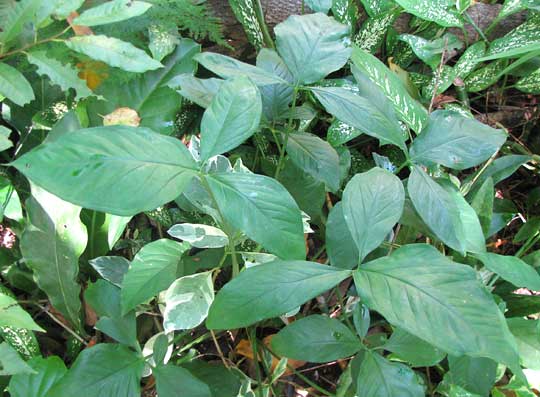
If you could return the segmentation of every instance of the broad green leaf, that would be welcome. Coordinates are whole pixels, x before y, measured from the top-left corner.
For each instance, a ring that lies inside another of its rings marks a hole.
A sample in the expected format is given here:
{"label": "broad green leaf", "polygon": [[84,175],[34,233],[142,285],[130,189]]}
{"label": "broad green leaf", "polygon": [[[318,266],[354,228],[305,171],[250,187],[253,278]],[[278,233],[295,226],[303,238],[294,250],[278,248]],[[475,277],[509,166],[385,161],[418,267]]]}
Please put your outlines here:
{"label": "broad green leaf", "polygon": [[83,390],[85,397],[102,397],[106,396],[125,397],[140,397],[140,379],[144,364],[143,358],[126,347],[118,344],[108,344],[102,343],[82,351],[68,372],[49,392],[46,397],[62,397],[79,395]]}
{"label": "broad green leaf", "polygon": [[281,357],[311,362],[322,363],[344,358],[351,356],[363,348],[360,341],[352,331],[346,326],[336,319],[320,315],[312,315],[293,322],[285,327],[276,335],[272,339],[272,347],[275,353]]}
{"label": "broad green leaf", "polygon": [[405,9],[405,11],[423,19],[434,22],[444,27],[459,27],[463,26],[463,23],[458,12],[455,8],[455,0],[396,0],[397,3]]}
{"label": "broad green leaf", "polygon": [[169,87],[176,89],[178,93],[187,99],[206,109],[208,108],[224,81],[216,78],[202,79],[186,74],[182,74],[172,79],[168,84]]}
{"label": "broad green leaf", "polygon": [[513,14],[529,8],[530,9],[540,10],[540,2],[537,0],[505,0],[502,7],[499,12],[497,19],[501,20],[506,17]]}
{"label": "broad green leaf", "polygon": [[36,186],[32,186],[32,194],[25,204],[31,226],[26,228],[21,238],[21,252],[27,264],[32,270],[37,283],[41,289],[47,294],[53,306],[77,329],[81,328],[80,314],[81,304],[79,296],[80,292],[80,286],[77,282],[79,267],[78,261],[85,248],[87,241],[87,234],[86,229],[79,218],[81,208],[71,204]]}
{"label": "broad green leaf", "polygon": [[[14,145],[13,144],[9,138],[10,134],[11,134],[11,130],[3,126],[0,126],[0,152],[8,149],[12,147]],[[2,100],[0,97],[0,101]]]}
{"label": "broad green leaf", "polygon": [[446,353],[434,346],[400,328],[396,328],[389,339],[384,345],[384,350],[387,350],[393,353],[392,357],[408,362],[412,367],[427,367],[434,366],[445,358]]}
{"label": "broad green leaf", "polygon": [[223,287],[218,293],[211,307],[206,324],[208,329],[233,329],[247,326],[262,320],[279,316],[292,310],[336,285],[352,274],[347,270],[341,270],[312,262],[300,261],[275,261],[247,269],[242,272]]}
{"label": "broad green leaf", "polygon": [[223,83],[204,114],[201,123],[201,160],[204,161],[216,155],[221,154],[237,147],[254,133],[258,129],[262,111],[262,104],[260,94],[257,88],[248,78],[238,77]]}
{"label": "broad green leaf", "polygon": [[343,213],[346,223],[357,246],[359,254],[358,261],[360,262],[372,251],[380,245],[389,234],[402,215],[405,196],[404,188],[398,177],[383,169],[376,167],[367,172],[355,175],[347,185],[343,193]]}
{"label": "broad green leaf", "polygon": [[371,351],[367,351],[361,354],[363,355],[359,370],[356,386],[356,392],[358,396],[367,397],[424,397],[425,393],[415,374],[410,368],[403,364],[389,361],[377,353]]}
{"label": "broad green leaf", "polygon": [[21,374],[32,374],[36,371],[30,367],[8,343],[2,342],[0,345],[0,376],[5,376]]}
{"label": "broad green leaf", "polygon": [[487,178],[492,177],[494,185],[495,185],[509,177],[515,172],[524,164],[531,160],[531,156],[525,155],[508,155],[496,159],[487,167],[477,180],[476,184],[482,184]]}
{"label": "broad green leaf", "polygon": [[58,356],[51,356],[46,358],[36,357],[31,359],[26,363],[37,373],[31,374],[17,374],[12,377],[9,384],[9,390],[11,397],[45,397],[50,389],[64,376],[67,371],[65,364]]}
{"label": "broad green leaf", "polygon": [[9,48],[6,44],[14,39],[22,32],[25,25],[31,23],[36,22],[37,13],[41,2],[40,0],[22,0],[17,2],[11,2],[2,4],[2,8],[6,7],[6,13],[2,15],[2,28],[0,31],[0,48],[5,49]]}
{"label": "broad green leaf", "polygon": [[329,189],[334,192],[338,190],[340,181],[339,157],[335,149],[325,141],[315,135],[306,133],[289,133],[287,141],[287,152],[294,164],[305,172],[309,174],[317,180],[324,182]]}
{"label": "broad green leaf", "polygon": [[481,58],[481,61],[504,58],[517,57],[522,54],[540,50],[540,27],[535,19],[531,18],[504,36],[491,42],[485,57]]}
{"label": "broad green leaf", "polygon": [[132,217],[123,217],[86,209],[82,209],[80,218],[87,228],[88,234],[89,235],[87,248],[82,257],[90,259],[105,255],[110,251],[121,236]]}
{"label": "broad green leaf", "polygon": [[185,223],[173,225],[167,232],[169,235],[175,238],[186,241],[195,248],[218,248],[227,246],[229,244],[229,240],[226,234],[221,229],[211,226],[203,224],[196,224]]}
{"label": "broad green leaf", "polygon": [[35,98],[33,90],[27,79],[16,69],[5,63],[0,63],[0,95],[5,97],[17,105],[22,106],[34,100]]}
{"label": "broad green leaf", "polygon": [[538,320],[531,320],[523,318],[511,318],[507,320],[510,330],[516,338],[521,362],[524,367],[535,370],[540,370],[540,330]]}
{"label": "broad green leaf", "polygon": [[263,113],[267,120],[272,121],[280,118],[288,109],[289,105],[292,101],[293,95],[293,87],[289,84],[293,82],[294,78],[281,58],[275,51],[264,48],[258,53],[256,63],[258,67],[275,76],[277,76],[289,83],[279,83],[269,85],[259,86],[262,99]]}
{"label": "broad green leaf", "polygon": [[87,35],[83,36],[75,36],[64,42],[70,49],[88,56],[96,60],[101,61],[111,66],[118,67],[126,71],[140,73],[157,69],[163,66],[161,63],[153,59],[144,52],[131,44],[112,37],[108,37],[103,35]]}
{"label": "broad green leaf", "polygon": [[148,36],[149,44],[148,46],[154,59],[161,61],[166,56],[173,52],[176,47],[180,42],[180,33],[175,29],[170,29],[169,27],[154,23],[148,27]]}
{"label": "broad green leaf", "polygon": [[351,54],[349,34],[350,28],[321,13],[291,16],[274,28],[277,49],[295,79],[296,84],[309,84],[319,81],[327,75],[343,67],[348,60]]}
{"label": "broad green leaf", "polygon": [[331,265],[337,268],[352,269],[356,267],[359,263],[358,259],[360,256],[358,249],[343,215],[343,202],[339,202],[331,209],[326,226],[326,248],[328,257]]}
{"label": "broad green leaf", "polygon": [[[376,107],[369,97],[365,97],[353,92],[348,89],[340,87],[312,87],[311,90],[327,111],[341,121],[355,128],[359,131],[376,138],[380,140],[382,145],[387,144],[393,144],[405,150],[404,140],[398,120],[387,116],[389,115]],[[358,136],[354,133],[348,137],[348,140]]]}
{"label": "broad green leaf", "polygon": [[428,40],[422,37],[409,34],[400,34],[399,39],[409,44],[414,53],[424,62],[434,70],[437,68],[441,61],[442,52],[450,51],[450,52],[461,49],[463,44],[454,34],[449,33],[441,37],[433,40]]}
{"label": "broad green leaf", "polygon": [[68,64],[64,65],[56,59],[48,57],[45,51],[32,51],[27,54],[28,61],[38,67],[37,72],[42,75],[46,75],[50,78],[51,82],[60,86],[62,90],[67,91],[72,87],[76,92],[75,100],[81,99],[92,95],[92,91],[88,87],[85,81],[78,77],[78,71]]}
{"label": "broad green leaf", "polygon": [[280,183],[273,179],[265,176],[255,174],[227,173],[215,173],[204,177],[221,213],[227,222],[237,229],[243,232],[253,240],[259,243],[269,251],[283,259],[299,259],[305,257],[305,246],[301,213],[295,201]]}
{"label": "broad green leaf", "polygon": [[163,314],[164,319],[163,324],[166,333],[176,330],[184,330],[194,328],[203,322],[207,316],[210,306],[214,299],[214,290],[212,278],[212,272],[205,272],[183,277],[175,280],[163,295],[162,299],[166,305]]}
{"label": "broad green leaf", "polygon": [[78,10],[83,4],[85,0],[51,0],[46,2],[42,2],[40,12],[41,21],[45,19],[52,14],[56,17],[60,19],[65,19],[74,11]]}
{"label": "broad green leaf", "polygon": [[515,256],[510,256],[500,255],[493,253],[475,254],[475,256],[482,261],[486,268],[497,274],[502,278],[519,288],[524,287],[536,291],[540,291],[540,276],[534,268]]}
{"label": "broad green leaf", "polygon": [[489,232],[492,220],[495,194],[493,179],[489,177],[481,184],[479,188],[474,194],[471,200],[471,207],[475,210],[481,225],[484,236],[489,236]]}
{"label": "broad green leaf", "polygon": [[180,243],[167,239],[160,239],[144,246],[137,254],[131,263],[127,272],[122,282],[121,298],[122,312],[124,314],[133,309],[139,304],[143,303],[169,287],[176,277],[177,268],[182,255],[190,246],[185,243]]}
{"label": "broad green leaf", "polygon": [[32,181],[63,198],[84,207],[117,215],[129,216],[144,211],[151,210],[178,197],[196,173],[196,165],[186,147],[177,139],[160,135],[146,128],[136,128],[118,125],[114,126],[85,129],[67,134],[24,155],[11,164]]}
{"label": "broad green leaf", "polygon": [[480,396],[487,396],[494,385],[496,380],[497,368],[497,363],[489,358],[463,356],[457,357],[450,355],[448,358],[449,368],[450,370],[447,374],[452,383],[461,387],[471,393],[474,393]]}
{"label": "broad green leaf", "polygon": [[39,326],[25,310],[20,307],[16,300],[9,296],[2,293],[0,293],[0,326],[6,326],[44,332],[46,331]]}
{"label": "broad green leaf", "polygon": [[488,159],[501,148],[507,137],[503,130],[494,129],[473,119],[466,118],[452,111],[440,110],[431,113],[426,129],[415,139],[410,151],[411,159],[416,162],[428,165],[435,164],[440,164],[453,169],[461,170],[473,167]]}
{"label": "broad green leaf", "polygon": [[410,95],[398,76],[392,72],[378,59],[369,53],[358,48],[354,48],[351,58],[354,64],[358,68],[369,77],[371,81],[381,89],[392,104],[396,113],[409,127],[418,133],[422,130],[428,119],[428,114],[426,109]]}
{"label": "broad green leaf", "polygon": [[516,88],[523,92],[527,93],[536,94],[540,94],[540,68],[528,75],[520,79],[515,85]]}
{"label": "broad green leaf", "polygon": [[245,63],[225,55],[209,52],[204,52],[197,55],[194,59],[203,66],[217,75],[225,79],[229,79],[237,77],[247,77],[254,83],[259,86],[278,84],[288,84],[288,82],[276,74],[267,71],[260,67]]}
{"label": "broad green leaf", "polygon": [[172,365],[166,365],[164,366],[159,366],[153,369],[153,374],[156,380],[156,388],[157,392],[160,397],[178,397],[179,395],[183,395],[187,397],[212,397],[212,394],[208,385],[197,378],[191,372],[184,368]]}
{"label": "broad green leaf", "polygon": [[332,6],[332,0],[306,0],[305,2],[308,7],[314,12],[320,12],[326,14],[327,14],[330,9]]}
{"label": "broad green leaf", "polygon": [[478,279],[475,272],[471,267],[453,262],[442,255],[433,247],[425,244],[413,244],[401,247],[390,255],[362,265],[354,274],[356,288],[362,300],[367,306],[383,315],[390,323],[453,355],[468,355],[474,357],[487,357],[510,367],[514,373],[520,373],[516,344],[507,326],[503,316],[492,297]]}
{"label": "broad green leaf", "polygon": [[89,261],[90,265],[106,280],[115,285],[121,288],[124,277],[128,270],[130,263],[128,260],[123,257],[117,256],[103,256],[95,258]]}
{"label": "broad green leaf", "polygon": [[144,14],[152,5],[152,4],[141,1],[123,0],[114,0],[83,11],[78,17],[74,19],[73,24],[85,26],[95,26],[118,22]]}

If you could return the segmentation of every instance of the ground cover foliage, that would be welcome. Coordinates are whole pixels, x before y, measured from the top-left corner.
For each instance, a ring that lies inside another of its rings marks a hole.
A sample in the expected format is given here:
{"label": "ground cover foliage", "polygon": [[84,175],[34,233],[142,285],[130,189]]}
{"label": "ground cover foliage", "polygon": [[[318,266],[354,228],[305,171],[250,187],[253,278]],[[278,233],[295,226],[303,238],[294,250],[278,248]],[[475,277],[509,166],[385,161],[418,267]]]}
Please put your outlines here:
{"label": "ground cover foliage", "polygon": [[[540,148],[537,101],[540,90],[540,3],[534,0],[505,0],[487,26],[475,23],[473,9],[479,5],[466,0],[305,0],[302,15],[292,15],[274,27],[267,26],[260,1],[229,1],[250,43],[239,53],[227,41],[219,21],[205,1],[175,0],[129,1],[0,0],[0,147],[1,153],[0,198],[3,222],[0,227],[0,394],[15,397],[141,397],[260,397],[265,396],[418,397],[536,396],[540,387],[540,190],[537,177]],[[517,18],[517,24],[501,34],[499,26]]]}

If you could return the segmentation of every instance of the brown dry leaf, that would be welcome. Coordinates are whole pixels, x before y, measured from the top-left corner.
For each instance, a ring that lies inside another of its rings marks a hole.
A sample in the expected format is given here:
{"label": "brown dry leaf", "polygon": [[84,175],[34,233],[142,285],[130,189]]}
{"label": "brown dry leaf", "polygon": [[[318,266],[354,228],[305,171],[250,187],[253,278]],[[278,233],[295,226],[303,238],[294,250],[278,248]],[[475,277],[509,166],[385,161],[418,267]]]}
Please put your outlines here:
{"label": "brown dry leaf", "polygon": [[80,15],[75,11],[74,11],[67,17],[67,21],[74,32],[77,36],[88,35],[92,35],[94,34],[92,30],[88,27],[87,26],[83,26],[75,25],[72,23],[74,19],[78,17]]}
{"label": "brown dry leaf", "polygon": [[141,120],[137,112],[130,108],[126,107],[118,108],[111,113],[105,116],[103,120],[103,126],[118,125],[124,125],[136,127],[140,125]]}
{"label": "brown dry leaf", "polygon": [[105,63],[98,61],[94,61],[93,60],[89,61],[81,62],[76,65],[79,70],[78,77],[86,81],[87,85],[91,90],[95,90],[103,81],[109,77],[108,72],[108,67]]}

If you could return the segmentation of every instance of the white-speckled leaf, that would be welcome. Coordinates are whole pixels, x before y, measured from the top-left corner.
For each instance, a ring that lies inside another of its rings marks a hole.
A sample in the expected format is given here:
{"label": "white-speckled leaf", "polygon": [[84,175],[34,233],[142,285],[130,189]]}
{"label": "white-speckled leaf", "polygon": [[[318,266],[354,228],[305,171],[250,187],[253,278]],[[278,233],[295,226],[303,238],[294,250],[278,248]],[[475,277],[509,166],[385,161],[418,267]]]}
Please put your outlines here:
{"label": "white-speckled leaf", "polygon": [[540,50],[540,25],[536,19],[531,18],[504,36],[493,41],[490,45],[485,57],[481,60],[491,60],[495,59],[515,57],[528,52]]}
{"label": "white-speckled leaf", "polygon": [[417,16],[418,17],[438,24],[445,27],[454,27],[452,26],[460,27],[464,25],[455,6],[455,0],[396,0],[396,2],[404,8],[407,12]]}
{"label": "white-speckled leaf", "polygon": [[526,77],[524,77],[515,84],[516,88],[524,92],[532,94],[540,94],[540,69],[538,69]]}

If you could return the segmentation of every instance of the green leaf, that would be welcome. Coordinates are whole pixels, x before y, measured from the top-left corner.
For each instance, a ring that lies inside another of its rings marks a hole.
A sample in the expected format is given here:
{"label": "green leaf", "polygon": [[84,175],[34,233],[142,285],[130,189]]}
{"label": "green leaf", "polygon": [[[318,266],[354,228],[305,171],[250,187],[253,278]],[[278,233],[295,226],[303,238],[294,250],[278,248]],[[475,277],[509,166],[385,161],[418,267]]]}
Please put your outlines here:
{"label": "green leaf", "polygon": [[73,20],[73,24],[85,26],[94,26],[108,24],[118,22],[144,14],[152,5],[152,4],[141,1],[123,0],[115,0],[108,2],[86,10]]}
{"label": "green leaf", "polygon": [[471,207],[475,210],[480,222],[484,236],[489,236],[489,232],[492,220],[495,194],[493,179],[490,177],[483,182],[478,190],[474,194],[471,201]]}
{"label": "green leaf", "polygon": [[90,265],[106,280],[115,285],[121,288],[124,277],[128,270],[130,263],[128,260],[123,257],[117,256],[103,256],[95,258],[89,261]]}
{"label": "green leaf", "polygon": [[314,12],[320,12],[326,14],[327,14],[330,9],[332,6],[332,0],[306,0],[305,2],[308,7]]}
{"label": "green leaf", "polygon": [[95,258],[107,254],[114,246],[124,231],[132,217],[123,217],[86,209],[82,209],[80,218],[87,228],[89,237],[88,241],[88,245],[82,257],[89,258]]}
{"label": "green leaf", "polygon": [[328,129],[326,138],[328,142],[334,147],[338,147],[359,136],[362,134],[362,131],[343,122],[335,118],[334,120]]}
{"label": "green leaf", "polygon": [[122,307],[122,313],[125,314],[140,304],[153,297],[160,292],[168,288],[176,278],[177,269],[181,256],[190,246],[185,243],[180,243],[167,239],[160,239],[144,246],[137,254],[131,263],[122,283],[121,301]]}
{"label": "green leaf", "polygon": [[11,164],[32,181],[63,198],[84,207],[117,215],[130,216],[143,211],[151,210],[178,197],[196,173],[196,165],[187,149],[179,140],[157,134],[148,129],[116,125],[81,130],[67,134],[24,155]]}
{"label": "green leaf", "polygon": [[487,396],[494,385],[496,381],[497,369],[497,363],[491,359],[480,357],[459,356],[461,357],[448,356],[449,369],[448,376],[452,383],[480,396]]}
{"label": "green leaf", "polygon": [[520,358],[522,365],[526,368],[536,370],[540,370],[540,331],[538,320],[532,320],[521,318],[511,318],[507,320],[510,330],[513,334],[515,336],[520,354]]}
{"label": "green leaf", "polygon": [[0,95],[5,97],[17,105],[22,106],[34,100],[35,98],[33,90],[27,79],[16,69],[5,63],[0,63]]}
{"label": "green leaf", "polygon": [[169,235],[175,238],[186,241],[192,246],[198,248],[218,248],[227,246],[229,242],[228,236],[220,229],[215,227],[203,224],[196,224],[184,223],[173,225],[167,232]]}
{"label": "green leaf", "polygon": [[492,297],[478,279],[475,272],[471,267],[453,262],[443,256],[432,246],[421,244],[413,244],[401,247],[389,256],[378,259],[363,265],[354,273],[355,285],[362,300],[367,306],[383,315],[390,323],[453,355],[469,355],[475,357],[486,357],[507,365],[516,373],[520,373],[516,345],[503,316]]}
{"label": "green leaf", "polygon": [[228,56],[211,52],[204,52],[193,58],[203,66],[217,75],[225,79],[230,79],[238,77],[247,77],[254,83],[259,86],[278,84],[288,84],[288,82],[276,74],[267,71],[260,67],[245,63]]}
{"label": "green leaf", "polygon": [[354,64],[358,68],[369,77],[371,81],[381,89],[392,104],[396,113],[409,127],[418,133],[422,130],[428,119],[428,114],[426,109],[409,94],[399,77],[388,69],[384,64],[371,54],[358,48],[354,48],[351,58]]}
{"label": "green leaf", "polygon": [[19,355],[8,343],[2,342],[0,345],[0,376],[4,376],[22,374],[31,374],[36,373]]}
{"label": "green leaf", "polygon": [[143,51],[135,47],[131,44],[112,37],[108,37],[103,35],[85,35],[83,36],[75,36],[64,42],[70,49],[88,56],[93,59],[103,62],[111,66],[118,67],[126,71],[140,73],[157,69],[163,66],[161,63],[153,59]]}
{"label": "green leaf", "polygon": [[260,94],[257,88],[247,77],[237,77],[222,84],[210,106],[204,113],[201,123],[201,160],[204,161],[215,155],[221,154],[235,148],[252,135],[257,129],[259,125],[262,111],[262,104]]}
{"label": "green leaf", "polygon": [[214,290],[212,278],[212,271],[183,277],[176,280],[167,290],[164,294],[162,299],[165,303],[165,309],[163,313],[164,320],[163,322],[164,328],[167,333],[177,330],[185,330],[194,328],[203,322],[207,317],[210,306],[214,299]]}
{"label": "green leaf", "polygon": [[540,94],[540,68],[535,71],[517,81],[514,87],[521,91],[527,93],[536,94],[536,95]]}
{"label": "green leaf", "polygon": [[64,201],[50,193],[36,186],[32,186],[32,194],[25,204],[31,226],[26,228],[21,238],[21,251],[26,263],[32,270],[38,285],[48,296],[53,306],[77,329],[81,329],[80,313],[81,307],[80,296],[80,286],[77,282],[79,267],[78,261],[85,248],[87,241],[87,234],[86,229],[79,218],[81,208]]}
{"label": "green leaf", "polygon": [[367,172],[355,175],[347,185],[343,193],[343,214],[353,239],[357,245],[359,254],[358,261],[360,262],[372,251],[380,245],[389,234],[402,215],[405,197],[404,187],[398,177],[383,169],[376,167]]}
{"label": "green leaf", "polygon": [[354,36],[353,41],[355,46],[370,53],[374,53],[379,49],[385,38],[388,32],[392,27],[401,12],[401,7],[394,7],[386,12],[368,19],[364,21],[357,35]]}
{"label": "green leaf", "polygon": [[400,34],[399,39],[409,44],[414,53],[424,62],[434,70],[437,68],[441,61],[443,52],[458,50],[464,45],[455,35],[448,33],[441,37],[433,40],[428,40],[421,37],[410,34]]}
{"label": "green leaf", "polygon": [[203,382],[193,375],[186,369],[172,365],[166,365],[164,366],[159,366],[153,369],[153,374],[156,380],[156,386],[157,392],[160,397],[178,397],[181,389],[181,395],[188,397],[212,397],[212,394],[207,384]]}
{"label": "green leaf", "polygon": [[257,49],[259,49],[264,46],[264,38],[261,25],[257,17],[255,9],[255,4],[250,0],[229,0],[229,4],[236,18],[236,20],[240,22],[250,43]]}
{"label": "green leaf", "polygon": [[139,345],[137,340],[137,336],[135,312],[130,312],[124,315],[121,309],[121,289],[104,280],[99,280],[89,285],[85,292],[85,300],[95,311],[99,317],[99,321],[95,324],[95,328],[103,332],[120,343],[139,349]]}
{"label": "green leaf", "polygon": [[38,67],[37,72],[41,75],[47,75],[53,83],[59,85],[64,91],[68,91],[72,87],[76,92],[75,100],[81,99],[93,95],[92,91],[87,87],[86,82],[78,77],[78,71],[68,64],[64,66],[62,63],[55,59],[48,57],[45,51],[33,51],[27,54],[28,61]]}
{"label": "green leaf", "polygon": [[1,7],[6,7],[6,12],[2,16],[3,19],[2,24],[2,28],[0,31],[0,46],[4,50],[10,47],[6,46],[6,44],[14,39],[22,32],[25,25],[29,23],[35,22],[37,14],[41,1],[39,0],[21,0],[21,1],[10,3],[3,3]]}
{"label": "green leaf", "polygon": [[528,9],[533,9],[538,10],[540,7],[540,3],[538,3],[538,0],[505,0],[497,18],[500,20],[508,16],[523,10]]}
{"label": "green leaf", "polygon": [[[376,138],[380,140],[382,145],[387,144],[393,144],[405,150],[404,140],[398,120],[394,117],[389,117],[387,113],[376,107],[374,103],[367,97],[362,96],[346,88],[340,87],[312,87],[311,90],[328,112],[343,122],[355,128],[359,131]],[[356,137],[356,132],[344,139],[340,140],[341,144]]]}
{"label": "green leaf", "polygon": [[363,6],[367,13],[370,17],[374,17],[384,13],[395,7],[394,0],[360,0]]}
{"label": "green leaf", "polygon": [[491,42],[485,57],[484,57],[479,60],[483,61],[504,58],[516,57],[528,52],[540,50],[540,27],[535,19],[531,18],[508,33],[506,35]]}
{"label": "green leaf", "polygon": [[140,397],[140,379],[144,364],[143,358],[126,347],[118,344],[106,344],[102,343],[82,351],[68,372],[48,393],[46,397],[62,397],[78,395],[84,390],[85,397],[101,397],[105,396],[126,397]]}
{"label": "green leaf", "polygon": [[58,356],[51,356],[46,358],[36,357],[31,359],[26,363],[37,373],[31,374],[17,374],[12,377],[9,384],[9,390],[11,397],[45,397],[47,393],[65,374],[67,370],[63,361]]}
{"label": "green leaf", "polygon": [[272,339],[272,347],[275,353],[281,357],[286,357],[292,359],[318,363],[323,363],[351,356],[363,348],[360,341],[352,331],[346,326],[336,319],[320,315],[312,315],[293,322],[285,327],[276,335]]}
{"label": "green leaf", "polygon": [[9,296],[2,293],[0,293],[0,326],[6,326],[44,332],[46,331],[39,326],[25,310],[20,307],[16,300]]}
{"label": "green leaf", "polygon": [[287,141],[287,151],[292,161],[296,166],[312,176],[317,180],[324,182],[332,192],[338,191],[340,180],[339,157],[335,149],[325,141],[315,135],[306,133],[289,133]]}
{"label": "green leaf", "polygon": [[321,13],[291,16],[274,28],[277,49],[295,79],[296,84],[309,84],[319,81],[330,73],[342,68],[348,60],[351,54],[349,34],[350,28]]}
{"label": "green leaf", "polygon": [[445,358],[446,353],[434,346],[400,328],[396,328],[389,339],[384,345],[384,349],[394,353],[391,357],[408,362],[412,367],[427,367],[434,366]]}
{"label": "green leaf", "polygon": [[176,77],[169,82],[168,86],[177,90],[177,92],[185,98],[195,103],[205,109],[209,107],[213,99],[224,81],[216,78],[202,79],[186,74],[183,74]]}
{"label": "green leaf", "polygon": [[451,0],[396,0],[397,3],[403,7],[405,11],[425,20],[432,21],[444,27],[462,27],[463,23],[458,12],[455,8],[455,1]]}
{"label": "green leaf", "polygon": [[240,275],[228,282],[219,292],[211,307],[206,324],[208,329],[233,329],[247,326],[262,320],[279,316],[292,310],[336,285],[352,274],[347,270],[340,270],[313,262],[297,261],[274,261],[244,270]]}
{"label": "green leaf", "polygon": [[273,179],[262,175],[242,173],[215,173],[204,177],[221,213],[226,221],[237,229],[243,232],[253,240],[259,243],[270,252],[284,259],[296,259],[305,258],[305,246],[301,213],[295,201],[280,183]]}
{"label": "green leaf", "polygon": [[170,29],[166,26],[160,25],[154,23],[148,27],[148,36],[149,44],[148,46],[154,59],[161,61],[166,56],[173,52],[176,47],[180,42],[180,35],[177,29]]}
{"label": "green leaf", "polygon": [[11,130],[3,126],[0,126],[0,152],[8,149],[12,147],[14,145],[13,144],[9,138],[10,134],[11,134]]}
{"label": "green leaf", "polygon": [[487,179],[491,177],[495,185],[512,175],[516,171],[524,164],[531,160],[531,156],[525,155],[508,155],[496,159],[487,167],[477,180],[476,184],[482,184]]}
{"label": "green leaf", "polygon": [[501,72],[504,70],[506,63],[504,60],[500,60],[493,62],[484,67],[477,70],[470,74],[464,81],[465,87],[468,92],[478,92],[488,88],[499,80],[501,76]]}
{"label": "green leaf", "polygon": [[366,351],[363,355],[358,374],[356,392],[358,396],[367,397],[424,397],[425,393],[423,388],[419,383],[415,374],[410,368],[403,364],[391,362],[375,352],[370,351]]}
{"label": "green leaf", "polygon": [[14,220],[20,223],[24,221],[21,204],[19,196],[17,192],[12,184],[9,179],[0,176],[0,213],[1,215]]}
{"label": "green leaf", "polygon": [[515,256],[508,256],[491,253],[484,253],[475,255],[488,269],[497,274],[502,278],[519,288],[524,287],[536,291],[540,291],[540,276],[534,268]]}
{"label": "green leaf", "polygon": [[354,269],[359,263],[358,259],[360,256],[358,249],[343,215],[343,201],[336,204],[331,210],[326,225],[326,244],[327,254],[331,265],[337,268],[348,269]]}
{"label": "green leaf", "polygon": [[417,163],[432,164],[440,164],[453,169],[461,170],[473,167],[488,159],[499,150],[506,140],[506,135],[503,130],[494,129],[474,119],[467,118],[451,111],[439,110],[431,113],[427,127],[415,140],[411,148],[411,159]]}
{"label": "green leaf", "polygon": [[339,22],[346,24],[350,26],[355,26],[360,14],[358,5],[356,1],[350,0],[333,0],[331,10],[332,8],[332,13],[335,19]]}

